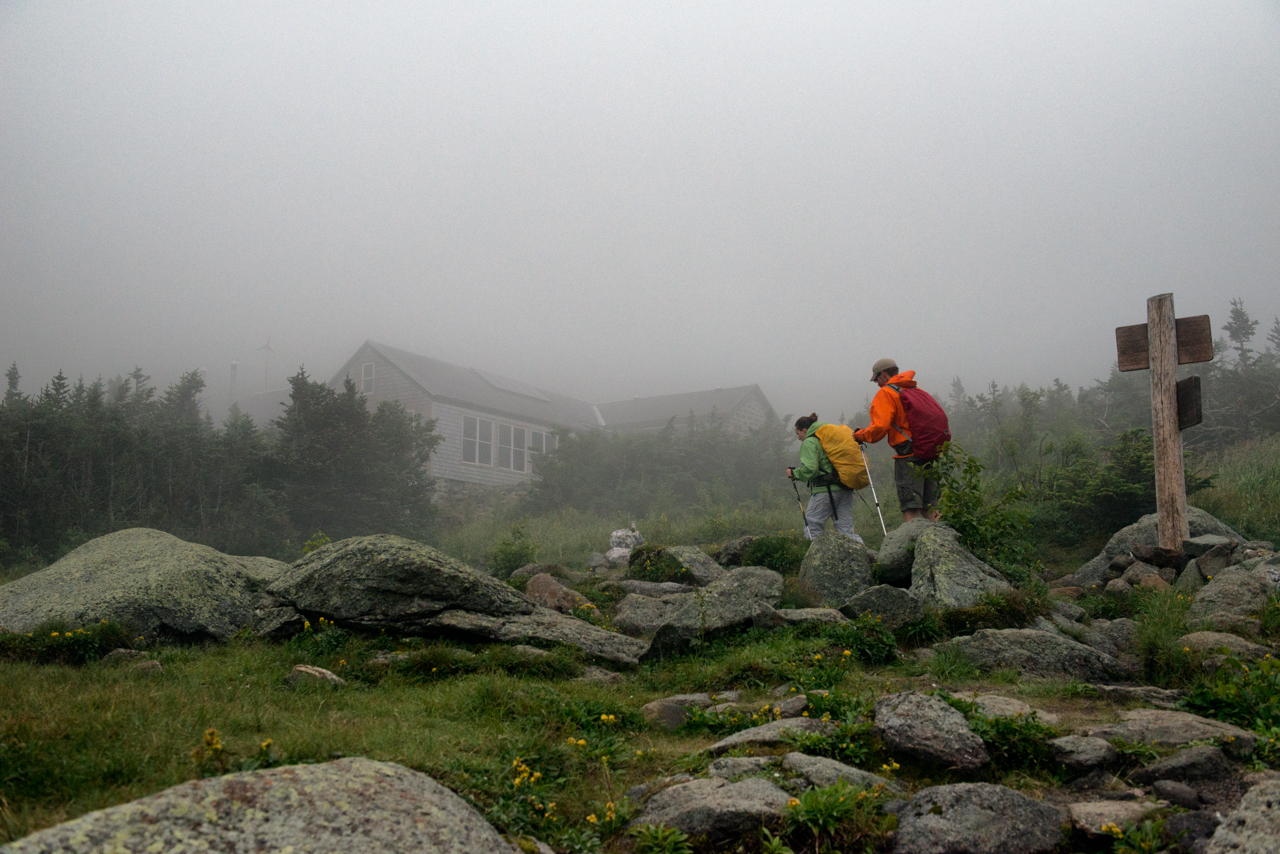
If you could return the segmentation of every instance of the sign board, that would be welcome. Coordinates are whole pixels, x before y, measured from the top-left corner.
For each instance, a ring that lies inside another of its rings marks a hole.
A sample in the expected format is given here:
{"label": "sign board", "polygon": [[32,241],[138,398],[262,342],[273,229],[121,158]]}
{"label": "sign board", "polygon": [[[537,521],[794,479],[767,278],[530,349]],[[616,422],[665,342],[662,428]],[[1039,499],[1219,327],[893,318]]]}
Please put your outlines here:
{"label": "sign board", "polygon": [[1177,383],[1177,414],[1179,431],[1202,423],[1203,417],[1201,391],[1201,379],[1198,375],[1185,378]]}
{"label": "sign board", "polygon": [[[1184,318],[1177,318],[1175,322],[1176,330],[1178,365],[1210,361],[1214,356],[1211,321],[1207,314]],[[1123,372],[1148,369],[1150,365],[1148,323],[1115,328],[1119,371]]]}

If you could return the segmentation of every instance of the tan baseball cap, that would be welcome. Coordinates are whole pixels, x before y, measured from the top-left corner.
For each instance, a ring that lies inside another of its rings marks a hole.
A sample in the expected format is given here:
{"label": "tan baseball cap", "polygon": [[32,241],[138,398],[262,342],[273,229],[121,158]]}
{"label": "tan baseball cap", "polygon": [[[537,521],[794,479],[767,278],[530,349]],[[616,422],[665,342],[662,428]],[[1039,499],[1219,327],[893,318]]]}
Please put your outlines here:
{"label": "tan baseball cap", "polygon": [[871,381],[875,381],[875,377],[880,373],[884,371],[889,371],[895,374],[897,373],[897,365],[895,360],[886,358],[882,358],[874,363]]}

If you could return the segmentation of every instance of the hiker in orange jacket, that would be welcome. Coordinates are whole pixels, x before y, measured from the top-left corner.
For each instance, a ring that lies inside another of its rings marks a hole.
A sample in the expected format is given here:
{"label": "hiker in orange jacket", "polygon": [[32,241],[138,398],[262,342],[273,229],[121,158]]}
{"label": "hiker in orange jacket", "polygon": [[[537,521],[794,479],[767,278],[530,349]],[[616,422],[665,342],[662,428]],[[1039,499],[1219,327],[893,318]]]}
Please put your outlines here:
{"label": "hiker in orange jacket", "polygon": [[910,426],[898,392],[888,386],[895,385],[905,388],[915,388],[914,371],[900,372],[894,359],[880,359],[873,366],[872,382],[876,382],[879,388],[870,406],[870,426],[854,431],[854,438],[861,443],[874,444],[887,436],[890,446],[895,450],[895,484],[904,522],[909,522],[922,516],[934,522],[941,520],[937,509],[939,482],[916,476],[911,467],[918,462],[912,453]]}

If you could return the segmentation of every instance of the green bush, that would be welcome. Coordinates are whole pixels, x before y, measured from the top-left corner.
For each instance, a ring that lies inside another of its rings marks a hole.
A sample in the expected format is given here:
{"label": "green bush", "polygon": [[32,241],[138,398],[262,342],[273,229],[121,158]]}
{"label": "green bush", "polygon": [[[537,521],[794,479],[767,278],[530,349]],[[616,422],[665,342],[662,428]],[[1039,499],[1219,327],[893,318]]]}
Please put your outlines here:
{"label": "green bush", "polygon": [[1201,654],[1182,645],[1180,639],[1193,630],[1188,614],[1191,598],[1180,594],[1175,588],[1161,591],[1137,591],[1131,596],[1137,628],[1137,639],[1146,679],[1153,684],[1182,685],[1196,683],[1201,677]]}
{"label": "green bush", "polygon": [[831,786],[811,788],[792,801],[784,812],[783,833],[804,851],[812,844],[812,849],[869,852],[883,848],[897,824],[896,816],[882,814],[880,810],[884,797],[883,787],[866,788],[853,786],[842,780]]}
{"label": "green bush", "polygon": [[536,561],[537,545],[529,538],[527,521],[521,520],[512,524],[509,534],[498,542],[494,549],[491,559],[491,569],[496,577],[506,580],[515,570]]}
{"label": "green bush", "polygon": [[961,544],[985,561],[1015,564],[1023,561],[1028,551],[1024,538],[1029,527],[1026,513],[1014,507],[1015,494],[1008,494],[992,498],[987,495],[982,483],[983,464],[955,442],[947,442],[937,460],[921,468],[926,476],[936,479],[939,484],[939,511],[943,521],[959,532]]}
{"label": "green bush", "polygon": [[1280,726],[1280,662],[1270,657],[1250,665],[1229,656],[1212,679],[1195,686],[1180,707],[1198,714],[1231,723],[1245,728],[1265,731]]}
{"label": "green bush", "polygon": [[983,594],[978,604],[970,608],[952,609],[942,612],[940,616],[941,627],[948,636],[970,635],[981,629],[1021,628],[1033,623],[1038,616],[1043,616],[1051,612],[1051,604],[1045,592],[1037,589],[1014,589],[1007,591]]}
{"label": "green bush", "polygon": [[743,552],[741,566],[762,566],[776,571],[785,575],[797,573],[809,547],[809,541],[799,534],[794,534],[765,536],[751,542]]}
{"label": "green bush", "polygon": [[1040,721],[1037,714],[996,717],[985,717],[976,703],[952,696],[939,690],[936,694],[964,714],[971,730],[981,738],[991,759],[993,772],[1001,773],[1012,771],[1032,772],[1058,769],[1058,764],[1053,757],[1049,742],[1060,734],[1054,728]]}
{"label": "green bush", "polygon": [[638,580],[654,582],[680,582],[687,583],[689,579],[689,570],[680,562],[664,552],[662,547],[646,545],[633,550],[629,560],[629,577]]}
{"label": "green bush", "polygon": [[915,648],[929,645],[943,639],[945,634],[936,614],[930,610],[921,619],[907,623],[896,629],[894,633],[899,643],[908,648]]}
{"label": "green bush", "polygon": [[940,682],[955,683],[976,679],[979,675],[978,669],[959,648],[952,645],[947,645],[939,649],[935,655],[929,659],[926,666],[931,677]]}

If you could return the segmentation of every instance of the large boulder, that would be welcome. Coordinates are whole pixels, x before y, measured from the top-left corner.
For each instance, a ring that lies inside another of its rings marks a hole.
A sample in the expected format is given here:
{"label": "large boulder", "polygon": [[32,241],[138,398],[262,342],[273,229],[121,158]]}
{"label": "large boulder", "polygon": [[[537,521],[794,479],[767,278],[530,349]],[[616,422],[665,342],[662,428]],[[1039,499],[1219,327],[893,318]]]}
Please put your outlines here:
{"label": "large boulder", "polygon": [[[1108,568],[1114,558],[1129,554],[1137,545],[1158,546],[1158,514],[1149,514],[1114,534],[1102,551],[1073,574],[1057,580],[1055,584],[1060,587],[1080,587],[1088,591],[1096,586],[1099,593],[1107,582]],[[1191,538],[1196,538],[1208,534],[1215,534],[1238,542],[1245,538],[1208,513],[1198,508],[1188,506],[1188,520]]]}
{"label": "large boulder", "polygon": [[651,637],[667,620],[668,615],[676,606],[671,603],[652,597],[631,592],[615,608],[612,622],[620,632],[632,637]]}
{"label": "large boulder", "polygon": [[[703,551],[695,546],[670,546],[657,551],[653,556],[658,559],[668,559],[680,565],[683,570],[678,579],[671,579],[699,587],[705,587],[723,575],[725,570]],[[635,563],[636,555],[644,552],[639,552],[632,555],[632,563]]]}
{"label": "large boulder", "polygon": [[783,578],[778,573],[759,567],[739,567],[728,572],[701,590],[672,597],[673,607],[662,626],[657,629],[645,658],[649,659],[682,652],[693,646],[745,629],[759,622],[770,624],[773,610],[771,603],[776,603],[782,595]]}
{"label": "large boulder", "polygon": [[882,583],[904,588],[910,586],[912,581],[912,566],[914,561],[917,538],[922,533],[938,524],[923,518],[917,518],[900,526],[886,534],[877,555],[877,567],[879,579]]}
{"label": "large boulder", "polygon": [[1280,780],[1273,779],[1262,782],[1245,793],[1236,809],[1227,816],[1209,841],[1205,850],[1210,854],[1273,854],[1280,845]]}
{"label": "large boulder", "polygon": [[803,776],[812,787],[827,787],[842,781],[854,786],[867,788],[882,786],[888,789],[897,789],[897,785],[887,779],[826,757],[810,756],[800,752],[789,752],[783,756],[781,764],[784,769]]}
{"label": "large boulder", "polygon": [[861,543],[843,534],[831,530],[824,531],[810,547],[802,561],[798,577],[799,588],[819,607],[837,608],[846,603],[854,596],[869,588],[873,583],[871,565],[866,549]]}
{"label": "large boulder", "polygon": [[269,588],[269,593],[296,610],[312,616],[323,616],[342,626],[375,631],[384,629],[399,635],[456,637],[464,640],[514,642],[534,639],[570,644],[598,657],[633,665],[648,646],[644,643],[539,605],[501,581],[482,574],[428,546],[389,534],[346,539],[320,548],[299,561]]}
{"label": "large boulder", "polygon": [[120,621],[146,637],[162,635],[185,640],[224,640],[255,621],[255,607],[268,583],[287,572],[287,565],[265,558],[230,557],[206,546],[189,543],[154,529],[134,528],[103,536],[84,544],[44,570],[30,574],[0,588],[0,628],[25,633],[48,621],[62,621],[75,628],[108,620]]}
{"label": "large boulder", "polygon": [[1105,681],[1122,674],[1123,668],[1117,659],[1064,635],[1029,629],[984,629],[966,637],[960,637],[934,646],[935,650],[947,646],[957,649],[982,671],[1012,668],[1032,677]]}
{"label": "large boulder", "polygon": [[749,535],[736,538],[726,543],[720,550],[715,560],[723,567],[730,567],[743,565],[746,551],[750,545],[762,537],[758,535]]}
{"label": "large boulder", "polygon": [[911,595],[925,607],[945,609],[974,607],[984,594],[1012,590],[1011,586],[998,571],[983,562],[969,552],[960,544],[958,532],[945,526],[938,525],[923,531],[916,540],[915,556],[912,567]]}
{"label": "large boulder", "polygon": [[1196,594],[1187,616],[1193,621],[1200,621],[1215,628],[1228,629],[1242,628],[1250,624],[1251,616],[1263,610],[1277,587],[1264,574],[1241,569],[1231,568],[1216,574]]}
{"label": "large boulder", "polygon": [[130,803],[93,812],[28,836],[5,848],[15,854],[86,854],[91,852],[216,851],[228,854],[254,854],[261,851],[358,851],[378,854],[510,854],[511,848],[474,807],[424,774],[395,764],[355,757],[322,764],[292,766],[233,774],[184,783]]}
{"label": "large boulder", "polygon": [[901,692],[882,697],[875,703],[875,728],[889,749],[947,768],[954,768],[963,772],[975,771],[990,761],[981,738],[971,731],[964,716],[940,698],[915,692]]}
{"label": "large boulder", "polygon": [[1251,754],[1256,743],[1255,734],[1236,726],[1182,711],[1140,708],[1122,712],[1118,723],[1093,727],[1087,734],[1112,741],[1119,740],[1132,743],[1158,744],[1164,747],[1183,747],[1195,742],[1215,741],[1221,744],[1227,753],[1237,758]]}
{"label": "large boulder", "polygon": [[712,844],[722,843],[758,831],[759,826],[779,818],[790,796],[772,783],[758,778],[750,778],[734,783],[719,777],[710,777],[670,786],[652,795],[645,804],[644,811],[631,825],[658,825],[677,829],[693,837],[702,837]]}
{"label": "large boulder", "polygon": [[924,612],[922,605],[904,589],[886,584],[882,584],[870,588],[855,596],[839,609],[849,619],[856,619],[863,616],[873,616],[878,617],[883,628],[890,631],[894,631],[903,625],[922,619]]}
{"label": "large boulder", "polygon": [[1067,819],[1066,810],[1046,802],[1035,800],[1005,787],[986,783],[962,783],[922,789],[898,814],[899,826],[896,836],[894,854],[1049,854],[1063,841],[1062,826]]}

